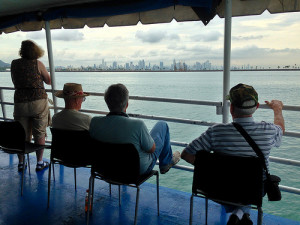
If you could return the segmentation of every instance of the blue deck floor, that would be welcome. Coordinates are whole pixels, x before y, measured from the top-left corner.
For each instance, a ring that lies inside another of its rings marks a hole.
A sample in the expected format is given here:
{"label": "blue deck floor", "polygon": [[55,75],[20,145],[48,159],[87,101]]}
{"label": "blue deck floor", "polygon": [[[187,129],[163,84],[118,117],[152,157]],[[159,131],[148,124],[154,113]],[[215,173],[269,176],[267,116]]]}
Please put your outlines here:
{"label": "blue deck floor", "polygon": [[[48,169],[42,172],[35,172],[35,158],[31,156],[31,176],[29,176],[27,167],[25,175],[24,194],[21,198],[21,173],[17,173],[17,157],[0,152],[0,225],[45,225],[50,224],[61,225],[79,225],[86,224],[86,215],[84,211],[86,187],[88,187],[89,169],[77,169],[77,191],[74,190],[73,169],[57,165],[55,166],[56,182],[52,182],[51,189],[50,208],[47,210],[47,199]],[[190,194],[163,187],[160,187],[160,216],[157,216],[156,199],[156,186],[152,184],[146,183],[141,186],[139,211],[138,214],[138,224],[162,224],[160,225],[179,224],[181,225],[189,223],[189,206]],[[95,190],[93,214],[90,218],[90,225],[103,224],[133,224],[134,218],[136,188],[121,187],[121,193],[122,205],[119,207],[117,186],[113,186],[112,193],[110,197],[108,184],[99,180],[95,180]],[[221,206],[213,202],[209,202],[209,224],[225,224],[229,217]],[[204,201],[199,198],[195,198],[194,207],[194,224],[204,224]],[[263,223],[269,225],[277,224],[300,225],[300,222],[293,221],[271,215],[264,214]],[[252,211],[251,217],[256,225],[256,211]]]}

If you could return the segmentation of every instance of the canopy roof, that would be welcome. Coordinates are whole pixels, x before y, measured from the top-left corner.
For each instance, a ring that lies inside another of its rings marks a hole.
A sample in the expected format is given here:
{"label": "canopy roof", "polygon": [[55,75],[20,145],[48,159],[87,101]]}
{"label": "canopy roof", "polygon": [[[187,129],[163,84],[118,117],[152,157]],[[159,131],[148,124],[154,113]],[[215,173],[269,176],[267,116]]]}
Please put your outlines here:
{"label": "canopy roof", "polygon": [[[225,0],[126,0],[25,0],[0,0],[0,32],[8,33],[18,31],[32,31],[41,30],[45,25],[44,21],[50,21],[50,29],[58,29],[62,28],[69,29],[82,28],[86,25],[89,27],[102,27],[106,24],[109,26],[121,26],[136,25],[139,21],[143,24],[164,23],[170,22],[174,19],[179,22],[184,21],[194,21],[201,20],[205,25],[217,14],[222,18],[224,14]],[[300,11],[300,0],[232,0],[232,16],[257,15],[262,14],[266,9],[271,13],[291,12]]]}

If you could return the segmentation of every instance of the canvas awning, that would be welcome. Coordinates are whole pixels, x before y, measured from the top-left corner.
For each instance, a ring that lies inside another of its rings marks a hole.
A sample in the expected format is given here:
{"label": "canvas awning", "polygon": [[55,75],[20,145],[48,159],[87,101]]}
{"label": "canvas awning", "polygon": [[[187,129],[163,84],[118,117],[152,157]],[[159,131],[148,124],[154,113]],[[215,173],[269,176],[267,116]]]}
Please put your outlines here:
{"label": "canvas awning", "polygon": [[[0,32],[8,33],[18,31],[31,31],[40,30],[45,27],[44,21],[50,21],[50,29],[58,29],[63,28],[68,29],[83,28],[84,26],[93,27],[102,27],[106,24],[109,26],[121,26],[136,25],[139,21],[143,24],[164,23],[170,22],[174,19],[179,22],[186,21],[196,21],[200,20],[206,25],[217,13],[220,17],[224,17],[225,0],[126,0],[54,0],[13,0],[0,0]],[[292,12],[299,11],[300,7],[299,0],[232,0],[232,16],[258,15],[267,10],[271,13]]]}
{"label": "canvas awning", "polygon": [[81,1],[63,0],[59,1],[55,0],[25,0],[27,1],[17,0],[13,1],[9,0],[0,0],[0,32],[8,33],[18,31],[30,31],[41,30],[45,26],[44,21],[50,21],[50,29],[58,29],[63,28],[68,29],[83,28],[85,25],[89,27],[102,27],[106,24],[109,26],[122,26],[135,25],[139,22],[144,24],[163,23],[171,22],[174,18],[178,21],[194,21],[201,20],[205,25],[215,16],[217,5],[222,0],[103,0],[93,1],[89,0]]}

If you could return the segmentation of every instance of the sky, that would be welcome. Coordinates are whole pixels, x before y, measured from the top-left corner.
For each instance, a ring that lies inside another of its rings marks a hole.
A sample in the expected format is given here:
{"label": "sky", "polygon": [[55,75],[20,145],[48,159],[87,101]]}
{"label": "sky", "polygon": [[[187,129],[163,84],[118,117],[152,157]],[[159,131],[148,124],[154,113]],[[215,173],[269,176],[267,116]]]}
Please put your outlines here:
{"label": "sky", "polygon": [[[224,19],[217,16],[206,26],[200,22],[180,22],[172,21],[171,23],[147,25],[139,24],[135,26],[117,27],[89,28],[68,30],[68,29],[51,30],[54,59],[55,66],[90,66],[101,64],[103,59],[110,65],[114,61],[123,64],[130,62],[136,64],[143,59],[146,63],[157,64],[161,61],[170,66],[174,59],[191,65],[197,62],[204,63],[207,59],[215,66],[223,66],[224,32]],[[274,68],[286,66],[300,66],[300,12],[292,13],[271,14],[266,12],[258,16],[236,17],[232,18],[232,41],[231,66],[237,66],[250,65],[255,67]],[[33,40],[45,50],[45,54],[40,60],[48,67],[48,63],[45,30],[32,32],[17,32],[0,35],[0,60],[9,63],[18,56],[18,51],[23,40],[29,39]]]}

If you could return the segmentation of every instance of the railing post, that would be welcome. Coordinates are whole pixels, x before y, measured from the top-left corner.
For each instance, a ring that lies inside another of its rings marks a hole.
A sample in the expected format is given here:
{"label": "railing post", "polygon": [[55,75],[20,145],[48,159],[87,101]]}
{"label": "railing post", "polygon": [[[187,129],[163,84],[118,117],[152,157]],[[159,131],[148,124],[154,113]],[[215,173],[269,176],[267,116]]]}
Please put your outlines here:
{"label": "railing post", "polygon": [[52,43],[51,36],[50,25],[49,21],[45,21],[45,28],[47,44],[48,56],[49,64],[51,79],[51,89],[54,106],[54,112],[57,113],[57,103],[56,98],[54,94],[54,92],[56,89],[55,74],[55,70],[53,58]]}
{"label": "railing post", "polygon": [[224,58],[223,79],[223,115],[222,122],[224,123],[228,123],[229,117],[229,113],[228,100],[226,100],[226,95],[228,95],[230,86],[230,70],[231,50],[231,28],[232,8],[232,1],[230,0],[226,0],[225,5],[225,14],[224,35]]}
{"label": "railing post", "polygon": [[7,117],[5,104],[3,104],[4,100],[3,94],[3,90],[1,88],[0,90],[0,98],[2,111],[4,120],[6,120]]}

